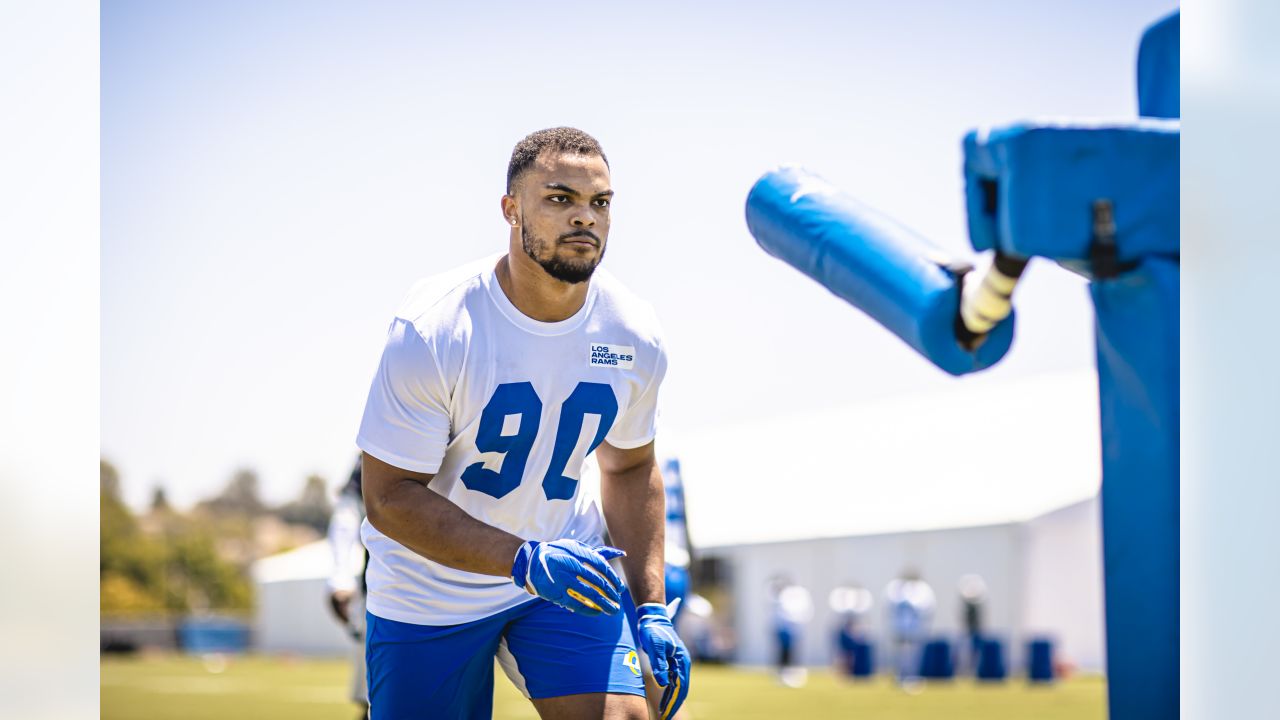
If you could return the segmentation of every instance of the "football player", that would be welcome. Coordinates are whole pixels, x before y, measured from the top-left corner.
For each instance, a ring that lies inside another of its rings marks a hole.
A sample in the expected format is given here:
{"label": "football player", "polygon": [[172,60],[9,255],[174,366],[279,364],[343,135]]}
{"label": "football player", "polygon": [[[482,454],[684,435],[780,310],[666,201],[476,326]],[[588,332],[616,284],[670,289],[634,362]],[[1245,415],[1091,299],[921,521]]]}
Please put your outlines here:
{"label": "football player", "polygon": [[[356,440],[363,453],[363,490],[368,516],[361,533],[369,552],[366,645],[371,718],[474,718],[491,716],[494,657],[543,718],[647,718],[639,650],[646,655],[661,694],[659,717],[673,717],[689,691],[689,659],[663,601],[663,482],[654,455],[655,409],[667,362],[654,311],[598,267],[606,253],[613,193],[607,159],[597,140],[570,127],[535,131],[515,146],[500,207],[509,231],[507,252],[421,282],[411,290],[392,322]],[[600,469],[600,493],[583,492],[579,478],[585,457],[593,452]],[[608,561],[620,557],[626,584]],[[601,544],[606,522],[613,547]]]}

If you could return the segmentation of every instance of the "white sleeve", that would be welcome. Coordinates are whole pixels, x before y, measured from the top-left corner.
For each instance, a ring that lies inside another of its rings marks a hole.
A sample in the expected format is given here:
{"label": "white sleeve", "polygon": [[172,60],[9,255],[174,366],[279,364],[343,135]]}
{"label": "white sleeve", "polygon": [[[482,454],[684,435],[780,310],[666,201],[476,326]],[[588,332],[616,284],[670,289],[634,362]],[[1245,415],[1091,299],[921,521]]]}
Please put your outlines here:
{"label": "white sleeve", "polygon": [[450,394],[434,353],[410,322],[397,318],[391,326],[378,370],[371,387],[357,439],[358,447],[380,460],[401,469],[423,473],[436,473],[439,469],[449,440],[450,426],[449,408]]}
{"label": "white sleeve", "polygon": [[657,347],[658,358],[652,375],[646,388],[630,402],[623,414],[617,419],[606,437],[607,442],[613,447],[621,449],[630,449],[640,447],[653,441],[656,434],[657,403],[659,388],[667,370],[667,360],[664,348],[660,343]]}
{"label": "white sleeve", "polygon": [[360,525],[362,521],[359,502],[353,495],[345,492],[339,496],[330,519],[328,531],[328,540],[333,558],[333,568],[327,584],[331,592],[340,590],[353,591],[356,586],[357,577],[353,570],[354,565],[353,554],[361,545],[359,539]]}

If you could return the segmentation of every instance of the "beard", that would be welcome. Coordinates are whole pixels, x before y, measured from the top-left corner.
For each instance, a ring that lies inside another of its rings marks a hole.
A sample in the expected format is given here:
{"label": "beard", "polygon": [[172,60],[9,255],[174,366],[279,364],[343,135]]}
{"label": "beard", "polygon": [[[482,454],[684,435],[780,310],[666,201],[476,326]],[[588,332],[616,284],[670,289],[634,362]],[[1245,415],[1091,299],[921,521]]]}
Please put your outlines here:
{"label": "beard", "polygon": [[576,284],[589,280],[604,256],[605,248],[602,241],[599,252],[595,258],[561,258],[550,243],[529,233],[527,227],[521,222],[521,232],[522,246],[526,254],[543,268],[550,276],[565,283]]}

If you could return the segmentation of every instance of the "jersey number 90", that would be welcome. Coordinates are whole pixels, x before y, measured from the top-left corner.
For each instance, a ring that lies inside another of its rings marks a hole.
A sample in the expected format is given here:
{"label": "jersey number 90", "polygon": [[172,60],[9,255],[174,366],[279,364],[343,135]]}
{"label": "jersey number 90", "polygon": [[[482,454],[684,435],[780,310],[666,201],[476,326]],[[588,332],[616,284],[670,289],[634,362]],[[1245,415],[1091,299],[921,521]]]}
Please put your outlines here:
{"label": "jersey number 90", "polygon": [[[543,404],[530,382],[500,384],[482,412],[476,438],[477,450],[505,454],[499,471],[486,469],[483,462],[476,462],[467,467],[461,475],[462,482],[469,489],[501,499],[521,484],[529,456],[539,431]],[[578,481],[564,474],[580,436],[586,414],[596,414],[600,419],[597,430],[585,454],[590,454],[605,438],[617,415],[618,403],[610,384],[580,382],[562,405],[550,464],[542,482],[544,494],[548,500],[571,499],[575,493]],[[504,436],[503,431],[506,418],[512,415],[519,416],[518,428],[514,434]]]}

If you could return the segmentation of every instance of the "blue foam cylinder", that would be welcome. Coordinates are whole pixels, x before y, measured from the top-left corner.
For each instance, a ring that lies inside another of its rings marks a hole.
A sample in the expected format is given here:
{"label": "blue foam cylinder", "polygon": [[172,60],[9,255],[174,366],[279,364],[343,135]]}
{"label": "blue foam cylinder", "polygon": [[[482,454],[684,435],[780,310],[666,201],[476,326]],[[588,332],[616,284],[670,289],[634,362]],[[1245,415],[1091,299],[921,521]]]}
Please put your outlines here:
{"label": "blue foam cylinder", "polygon": [[995,327],[975,352],[964,349],[956,339],[955,321],[959,306],[960,282],[947,257],[910,230],[854,200],[814,174],[793,165],[768,172],[757,181],[746,200],[746,220],[751,233],[766,252],[786,262],[875,319],[941,369],[955,376],[985,369],[1003,358],[1012,343],[1014,322],[1013,314]]}
{"label": "blue foam cylinder", "polygon": [[870,641],[863,635],[851,633],[843,629],[837,633],[837,639],[836,643],[839,655],[843,663],[841,669],[852,677],[865,678],[873,676],[875,667],[874,658],[874,650]]}
{"label": "blue foam cylinder", "polygon": [[955,674],[951,643],[945,639],[934,639],[925,644],[921,657],[919,673],[922,678],[931,679],[952,679]]}
{"label": "blue foam cylinder", "polygon": [[872,677],[875,671],[874,649],[871,643],[859,640],[853,645],[852,652],[851,674],[855,677],[863,678]]}
{"label": "blue foam cylinder", "polygon": [[1030,640],[1028,644],[1028,679],[1033,682],[1050,682],[1054,681],[1053,658],[1053,644],[1051,639],[1041,637]]}
{"label": "blue foam cylinder", "polygon": [[977,679],[985,681],[999,681],[1007,678],[1007,669],[1004,656],[1003,642],[995,638],[984,638],[979,645],[977,668],[975,674]]}

